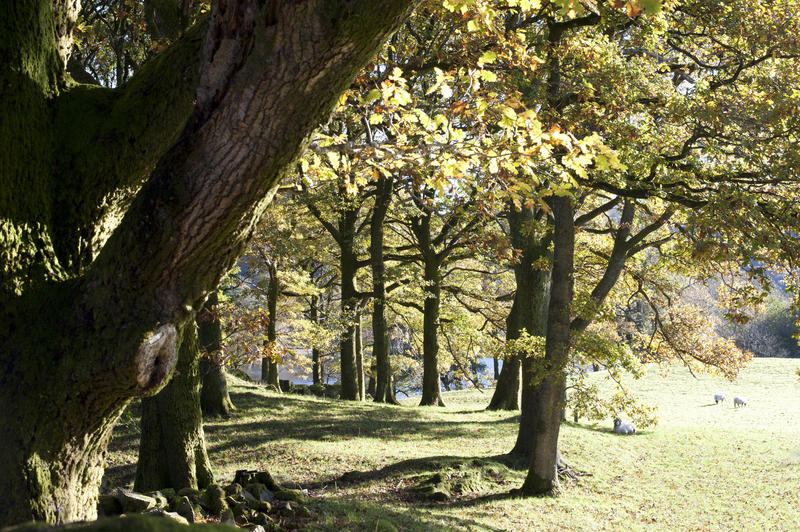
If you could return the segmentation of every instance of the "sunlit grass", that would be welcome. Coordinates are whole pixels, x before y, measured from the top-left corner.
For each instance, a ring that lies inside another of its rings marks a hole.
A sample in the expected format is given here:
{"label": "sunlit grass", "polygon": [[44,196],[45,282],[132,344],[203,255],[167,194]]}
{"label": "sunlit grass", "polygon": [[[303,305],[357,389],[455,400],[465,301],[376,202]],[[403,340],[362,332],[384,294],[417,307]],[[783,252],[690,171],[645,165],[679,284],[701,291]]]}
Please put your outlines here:
{"label": "sunlit grass", "polygon": [[[239,408],[229,420],[211,420],[205,425],[209,450],[218,479],[231,480],[236,469],[267,469],[285,483],[310,488],[317,517],[309,528],[333,530],[466,530],[796,530],[800,528],[800,388],[795,372],[800,361],[757,358],[736,383],[709,377],[692,378],[685,369],[673,368],[665,378],[656,367],[630,386],[644,401],[658,407],[659,424],[628,438],[610,433],[610,420],[599,424],[565,423],[562,429],[562,452],[567,463],[588,475],[566,480],[561,498],[515,499],[505,495],[524,480],[524,467],[515,469],[480,493],[463,494],[445,502],[425,502],[408,489],[416,474],[504,454],[513,445],[519,417],[513,412],[484,412],[490,392],[455,392],[444,395],[448,408],[416,408],[412,399],[403,407],[357,404],[266,392],[262,387],[240,383],[233,387],[233,401]],[[115,485],[131,482],[138,443],[134,423],[118,429],[110,459],[109,479]],[[749,406],[734,409],[733,396],[746,396]],[[724,392],[728,400],[719,406],[713,403],[713,393]]]}

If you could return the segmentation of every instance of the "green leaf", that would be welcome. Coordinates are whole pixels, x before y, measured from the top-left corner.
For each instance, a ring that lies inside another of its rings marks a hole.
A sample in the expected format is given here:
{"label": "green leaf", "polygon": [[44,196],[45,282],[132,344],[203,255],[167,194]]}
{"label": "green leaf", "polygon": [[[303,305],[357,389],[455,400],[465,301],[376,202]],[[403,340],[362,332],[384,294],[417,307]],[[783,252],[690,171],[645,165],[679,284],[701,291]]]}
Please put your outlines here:
{"label": "green leaf", "polygon": [[496,54],[492,51],[486,51],[481,56],[478,61],[478,66],[482,66],[485,64],[492,63],[497,59]]}
{"label": "green leaf", "polygon": [[662,5],[662,0],[638,0],[639,4],[644,11],[649,14],[655,14],[661,11]]}
{"label": "green leaf", "polygon": [[486,70],[481,70],[479,74],[481,79],[485,82],[496,82],[497,80],[497,76],[494,72]]}
{"label": "green leaf", "polygon": [[372,89],[372,90],[368,92],[364,99],[364,102],[368,104],[373,102],[381,98],[381,93],[382,92],[377,89]]}

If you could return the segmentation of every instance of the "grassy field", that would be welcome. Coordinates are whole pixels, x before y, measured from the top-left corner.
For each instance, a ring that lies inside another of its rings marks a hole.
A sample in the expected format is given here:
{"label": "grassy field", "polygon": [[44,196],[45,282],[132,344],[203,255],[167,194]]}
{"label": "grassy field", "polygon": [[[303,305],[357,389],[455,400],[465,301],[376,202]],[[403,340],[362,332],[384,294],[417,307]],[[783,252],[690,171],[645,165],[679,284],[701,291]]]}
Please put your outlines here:
{"label": "grassy field", "polygon": [[[567,423],[562,427],[561,446],[564,459],[584,475],[565,479],[562,497],[522,499],[508,497],[509,490],[522,484],[525,468],[504,463],[501,455],[511,448],[516,434],[518,415],[483,411],[491,392],[454,392],[443,395],[448,408],[393,407],[350,403],[266,392],[262,387],[237,381],[231,396],[238,409],[228,421],[210,420],[205,427],[210,456],[218,478],[230,482],[236,469],[265,469],[290,486],[308,488],[316,518],[304,525],[310,529],[347,530],[800,530],[800,385],[795,374],[800,360],[756,359],[735,384],[712,377],[693,378],[682,368],[673,368],[666,376],[656,366],[631,386],[644,401],[658,407],[659,424],[628,438],[612,434],[610,420],[596,425]],[[119,426],[112,445],[107,476],[114,487],[132,482],[139,439],[135,421]],[[473,481],[453,490],[453,498],[434,502],[413,489],[423,475],[438,471],[458,485],[459,478]],[[750,405],[735,410],[732,397],[745,395]],[[727,402],[715,406],[712,395],[718,391],[726,394]],[[602,380],[602,372],[591,376]]]}

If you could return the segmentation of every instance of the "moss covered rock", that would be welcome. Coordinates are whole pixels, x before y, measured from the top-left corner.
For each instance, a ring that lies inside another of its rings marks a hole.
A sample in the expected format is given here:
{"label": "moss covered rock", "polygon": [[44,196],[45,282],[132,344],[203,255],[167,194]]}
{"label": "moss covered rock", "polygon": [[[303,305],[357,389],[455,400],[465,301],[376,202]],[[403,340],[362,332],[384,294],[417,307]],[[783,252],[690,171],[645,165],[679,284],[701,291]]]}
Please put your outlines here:
{"label": "moss covered rock", "polygon": [[303,504],[305,504],[307,500],[306,496],[299,490],[289,489],[282,489],[274,492],[274,496],[276,500],[283,501],[288,501]]}
{"label": "moss covered rock", "polygon": [[186,519],[189,523],[193,523],[197,521],[198,515],[196,511],[194,506],[188,498],[184,496],[175,499],[179,502],[173,509],[176,513]]}
{"label": "moss covered rock", "polygon": [[[139,515],[129,515],[99,520],[91,523],[76,524],[58,528],[59,531],[80,532],[185,532],[189,531],[212,532],[233,532],[239,529],[221,524],[211,523],[188,525],[169,519],[158,517]],[[30,532],[50,529],[43,524],[34,525],[30,524],[3,530],[6,532]]]}
{"label": "moss covered rock", "polygon": [[236,526],[235,518],[233,513],[230,508],[226,508],[220,515],[220,522],[227,525]]}
{"label": "moss covered rock", "polygon": [[157,508],[147,512],[145,515],[170,519],[177,522],[185,525],[189,525],[189,521],[185,518],[177,513],[168,511],[161,508]]}
{"label": "moss covered rock", "polygon": [[121,504],[124,512],[129,513],[141,513],[156,507],[156,501],[153,497],[123,489],[118,489],[115,495]]}
{"label": "moss covered rock", "polygon": [[232,497],[236,497],[241,495],[243,489],[242,485],[239,484],[235,482],[224,487],[225,492],[228,496]]}
{"label": "moss covered rock", "polygon": [[229,507],[225,499],[226,497],[225,491],[218,485],[213,484],[206,488],[201,497],[201,503],[212,515],[219,515]]}
{"label": "moss covered rock", "polygon": [[500,482],[506,478],[508,471],[505,466],[492,462],[473,461],[469,463],[450,464],[450,467],[445,467],[438,471],[413,477],[411,491],[431,501],[443,501],[448,500],[457,495],[472,493],[484,493],[490,491]]}
{"label": "moss covered rock", "polygon": [[245,491],[252,495],[255,499],[259,500],[263,500],[269,502],[274,498],[273,492],[267,488],[267,486],[261,483],[256,482],[247,485],[244,491]]}
{"label": "moss covered rock", "polygon": [[200,491],[194,488],[187,487],[179,490],[177,493],[178,496],[185,496],[191,499],[200,498]]}

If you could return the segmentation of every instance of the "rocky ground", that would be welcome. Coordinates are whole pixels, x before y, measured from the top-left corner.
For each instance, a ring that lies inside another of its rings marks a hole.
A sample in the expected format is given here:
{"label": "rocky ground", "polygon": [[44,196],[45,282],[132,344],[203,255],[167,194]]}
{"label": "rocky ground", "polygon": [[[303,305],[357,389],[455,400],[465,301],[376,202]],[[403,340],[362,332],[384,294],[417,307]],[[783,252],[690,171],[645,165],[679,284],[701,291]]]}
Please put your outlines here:
{"label": "rocky ground", "polygon": [[202,490],[187,488],[177,491],[169,489],[146,493],[138,493],[121,488],[99,496],[98,513],[100,519],[122,515],[137,514],[161,517],[185,524],[214,521],[256,532],[265,532],[285,527],[289,520],[300,526],[302,521],[311,517],[311,513],[307,506],[307,495],[299,490],[287,489],[276,483],[268,472],[261,472],[241,470],[237,472],[232,483],[224,486],[213,484]]}

